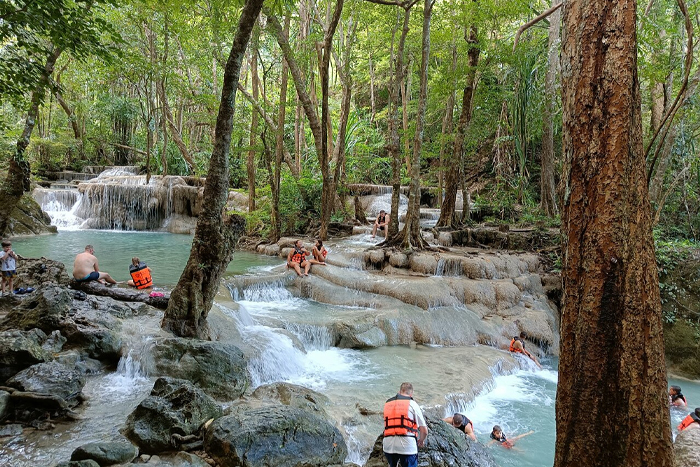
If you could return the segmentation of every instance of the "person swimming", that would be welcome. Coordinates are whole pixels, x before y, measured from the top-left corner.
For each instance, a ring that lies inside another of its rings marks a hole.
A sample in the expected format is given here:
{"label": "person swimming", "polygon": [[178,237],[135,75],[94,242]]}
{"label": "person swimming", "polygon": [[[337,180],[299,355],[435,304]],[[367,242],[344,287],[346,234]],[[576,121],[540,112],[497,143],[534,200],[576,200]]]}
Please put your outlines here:
{"label": "person swimming", "polygon": [[494,425],[494,426],[490,435],[491,440],[488,444],[498,443],[502,446],[506,448],[510,449],[514,447],[514,442],[517,440],[534,433],[532,430],[528,432],[514,437],[509,440],[499,425]]}

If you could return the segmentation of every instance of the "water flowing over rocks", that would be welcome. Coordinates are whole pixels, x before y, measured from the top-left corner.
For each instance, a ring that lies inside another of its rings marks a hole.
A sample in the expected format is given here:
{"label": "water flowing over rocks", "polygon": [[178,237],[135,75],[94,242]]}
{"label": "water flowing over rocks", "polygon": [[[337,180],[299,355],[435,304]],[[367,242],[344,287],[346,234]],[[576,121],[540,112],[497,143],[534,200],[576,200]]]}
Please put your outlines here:
{"label": "water flowing over rocks", "polygon": [[202,341],[182,338],[169,338],[154,341],[149,350],[151,358],[145,364],[148,372],[155,376],[168,376],[188,380],[208,394],[218,400],[234,400],[241,396],[250,384],[250,377],[247,370],[247,362],[240,349],[230,343]]}
{"label": "water flowing over rocks", "polygon": [[56,467],[100,467],[100,463],[99,465],[95,460],[89,459],[90,460],[70,461],[62,462],[56,465]]}
{"label": "water flowing over rocks", "polygon": [[687,428],[679,433],[674,442],[674,449],[675,467],[700,467],[700,453],[698,450],[698,446],[700,446],[700,428]]}
{"label": "water flowing over rocks", "polygon": [[124,434],[140,448],[142,452],[151,454],[169,450],[173,448],[173,435],[187,436],[197,433],[206,421],[221,415],[221,410],[212,398],[188,381],[171,378],[159,378],[155,383],[150,396],[141,402],[135,410],[128,417]]}
{"label": "water flowing over rocks", "polygon": [[[441,420],[426,415],[426,423],[428,427],[428,436],[425,447],[419,448],[418,457],[418,464],[422,467],[497,467],[495,460],[484,446],[467,438],[464,433],[447,424]],[[377,438],[369,458],[364,467],[383,467],[387,466],[382,447],[383,434]]]}
{"label": "water flowing over rocks", "polygon": [[280,405],[248,410],[242,410],[214,421],[207,430],[205,437],[205,450],[222,467],[262,467],[273,465],[278,467],[321,466],[341,465],[347,455],[347,448],[344,440],[339,431],[327,421],[317,415],[298,408]]}
{"label": "water flowing over rocks", "polygon": [[97,443],[89,443],[79,447],[71,454],[71,461],[94,460],[99,466],[107,466],[131,462],[138,454],[138,449],[128,442],[101,442]]}

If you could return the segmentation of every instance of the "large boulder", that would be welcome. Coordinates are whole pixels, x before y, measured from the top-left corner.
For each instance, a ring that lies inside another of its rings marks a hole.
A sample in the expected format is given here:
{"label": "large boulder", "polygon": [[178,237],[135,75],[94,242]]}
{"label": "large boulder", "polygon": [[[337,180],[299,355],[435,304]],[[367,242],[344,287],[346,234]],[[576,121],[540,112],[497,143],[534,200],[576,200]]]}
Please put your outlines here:
{"label": "large boulder", "polygon": [[16,373],[35,364],[51,360],[52,356],[50,352],[42,347],[47,338],[46,334],[37,328],[29,331],[10,331],[0,332],[0,382],[3,382]]}
{"label": "large boulder", "polygon": [[24,258],[23,256],[18,264],[17,273],[14,283],[15,287],[23,287],[25,288],[30,286],[36,288],[40,284],[52,283],[65,286],[70,282],[70,278],[63,263],[43,257],[39,258]]}
{"label": "large boulder", "polygon": [[47,333],[61,328],[61,323],[69,311],[72,303],[72,297],[68,289],[53,284],[49,284],[40,288],[33,293],[18,306],[13,309],[0,324],[0,329],[4,330],[13,329],[27,330],[37,328]]}
{"label": "large boulder", "polygon": [[86,382],[85,376],[78,371],[57,362],[52,361],[34,365],[18,373],[7,381],[7,385],[21,391],[56,396],[61,398],[70,404],[76,405]]}
{"label": "large boulder", "polygon": [[5,234],[9,237],[24,235],[35,235],[51,233],[57,233],[57,228],[51,225],[51,219],[41,208],[37,202],[33,199],[29,192],[21,197],[18,203],[11,213],[8,225]]}
{"label": "large boulder", "polygon": [[222,467],[264,467],[272,465],[279,467],[326,466],[342,464],[347,454],[347,447],[339,431],[326,420],[312,413],[298,408],[279,405],[243,411],[215,420],[208,428],[205,437],[205,450]]}
{"label": "large boulder", "polygon": [[287,406],[294,407],[317,413],[319,416],[328,417],[324,408],[330,405],[330,401],[326,396],[305,387],[287,383],[279,382],[260,386],[251,394],[251,398],[259,400],[263,403],[282,404]]}
{"label": "large boulder", "polygon": [[107,311],[93,308],[90,304],[77,300],[73,307],[61,323],[61,330],[68,340],[68,344],[73,347],[78,347],[82,349],[92,358],[117,364],[121,355],[122,339],[120,334],[121,328],[121,321],[113,316]]}
{"label": "large boulder", "polygon": [[155,382],[151,395],[140,403],[132,413],[128,416],[124,433],[128,439],[135,443],[143,453],[152,454],[172,449],[172,438],[174,434],[185,436],[194,435],[206,421],[221,415],[221,409],[212,398],[188,381],[171,378],[160,378]]}
{"label": "large boulder", "polygon": [[211,396],[219,400],[233,400],[239,398],[245,391],[250,383],[250,377],[247,370],[247,362],[242,351],[237,347],[231,344],[180,338],[167,338],[153,343],[150,349],[152,355],[151,366],[147,369],[151,375],[160,376],[168,376],[190,381]]}
{"label": "large boulder", "polygon": [[680,432],[676,438],[674,444],[674,449],[675,467],[700,467],[700,452],[697,447],[700,446],[700,429],[692,429],[688,428]]}
{"label": "large boulder", "polygon": [[107,466],[131,462],[138,454],[138,449],[126,440],[122,442],[96,442],[83,445],[75,449],[71,456],[71,461],[93,460],[101,466]]}
{"label": "large boulder", "polygon": [[[422,467],[497,467],[495,460],[483,445],[468,438],[463,433],[439,419],[427,416],[426,421],[428,428],[428,438],[425,446],[419,449],[418,456],[418,464]],[[383,452],[383,435],[380,435],[377,439],[365,467],[386,467],[386,462]]]}

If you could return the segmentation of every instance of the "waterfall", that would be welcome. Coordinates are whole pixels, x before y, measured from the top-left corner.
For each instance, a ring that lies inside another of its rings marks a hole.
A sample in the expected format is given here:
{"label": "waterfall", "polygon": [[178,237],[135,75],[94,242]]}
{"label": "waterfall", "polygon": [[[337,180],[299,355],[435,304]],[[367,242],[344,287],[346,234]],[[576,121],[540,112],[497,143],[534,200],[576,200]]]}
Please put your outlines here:
{"label": "waterfall", "polygon": [[255,284],[243,289],[242,299],[247,301],[256,302],[279,302],[293,299],[294,297],[289,290],[286,289],[282,280],[269,283],[261,283]]}
{"label": "waterfall", "polygon": [[327,350],[331,348],[333,339],[331,334],[327,327],[296,323],[286,323],[285,328],[297,336],[304,346],[305,350]]}
{"label": "waterfall", "polygon": [[136,379],[148,377],[146,373],[142,368],[140,361],[139,361],[133,357],[133,349],[130,349],[126,357],[121,357],[118,363],[117,369],[116,373],[128,379]]}
{"label": "waterfall", "polygon": [[462,266],[461,259],[445,258],[440,258],[437,265],[436,270],[435,276],[443,276],[456,277],[462,275]]}
{"label": "waterfall", "polygon": [[51,219],[51,223],[59,228],[66,230],[73,230],[78,228],[82,224],[83,220],[76,216],[75,210],[82,196],[76,189],[57,189],[35,188],[32,193],[33,199],[40,205],[41,209],[47,213]]}

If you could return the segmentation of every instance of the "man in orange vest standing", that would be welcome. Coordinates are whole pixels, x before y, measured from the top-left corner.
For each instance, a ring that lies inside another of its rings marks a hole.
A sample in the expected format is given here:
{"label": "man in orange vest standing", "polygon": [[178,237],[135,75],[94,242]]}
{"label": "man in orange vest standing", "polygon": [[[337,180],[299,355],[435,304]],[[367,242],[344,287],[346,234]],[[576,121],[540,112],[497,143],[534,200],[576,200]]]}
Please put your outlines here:
{"label": "man in orange vest standing", "polygon": [[386,401],[384,408],[384,427],[383,450],[390,467],[397,467],[399,463],[403,467],[417,467],[417,461],[418,447],[422,447],[428,434],[427,426],[421,410],[417,403],[413,399],[413,385],[405,381],[401,386],[398,394]]}

